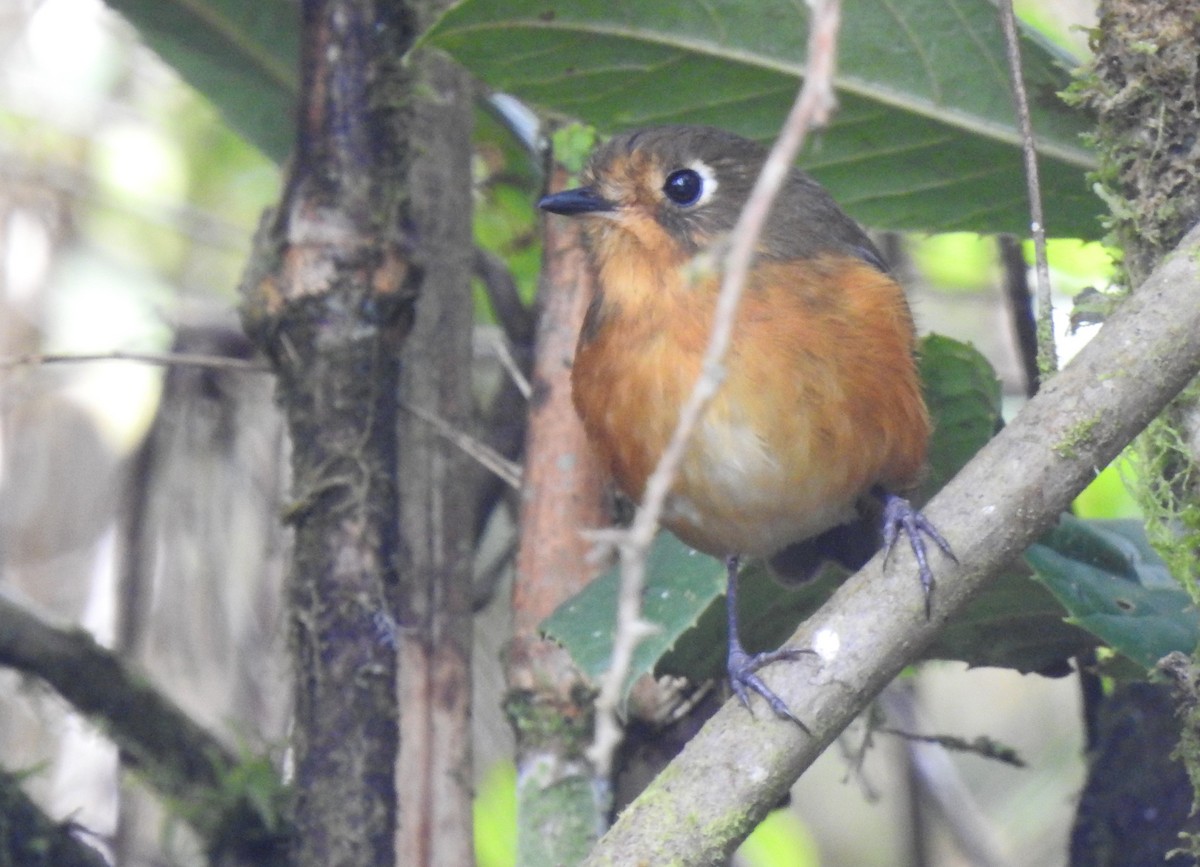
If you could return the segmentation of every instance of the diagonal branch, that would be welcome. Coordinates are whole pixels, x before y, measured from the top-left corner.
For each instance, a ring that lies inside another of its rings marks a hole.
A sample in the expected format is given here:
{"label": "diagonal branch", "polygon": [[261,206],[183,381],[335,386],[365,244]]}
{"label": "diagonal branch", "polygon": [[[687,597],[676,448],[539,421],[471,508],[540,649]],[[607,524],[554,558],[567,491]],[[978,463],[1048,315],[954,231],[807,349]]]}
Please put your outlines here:
{"label": "diagonal branch", "polygon": [[0,825],[0,864],[52,864],[56,867],[107,867],[108,863],[99,851],[85,842],[78,826],[69,821],[59,823],[52,819],[31,799],[21,789],[21,776],[0,769],[0,815],[5,819]]}
{"label": "diagonal branch", "polygon": [[[0,595],[0,664],[42,679],[80,712],[99,724],[120,750],[124,758],[156,792],[174,804],[205,842],[211,854],[221,853],[233,864],[283,864],[288,828],[270,825],[279,817],[266,815],[247,798],[232,796],[227,782],[239,763],[236,755],[127,665],[81,629],[60,629],[42,621],[6,596]],[[229,836],[229,829],[237,828],[239,833]]]}
{"label": "diagonal branch", "polygon": [[925,513],[944,533],[958,555],[960,563],[940,562],[931,615],[926,618],[911,556],[898,550],[885,570],[881,554],[843,585],[817,614],[801,625],[789,643],[817,651],[814,656],[765,669],[764,677],[790,707],[798,709],[810,732],[771,717],[753,718],[736,702],[728,702],[620,818],[594,850],[586,865],[643,863],[720,864],[834,738],[970,599],[1051,524],[1083,487],[1200,371],[1200,306],[1194,302],[1200,287],[1200,228],[1194,228],[1097,335],[925,509]]}

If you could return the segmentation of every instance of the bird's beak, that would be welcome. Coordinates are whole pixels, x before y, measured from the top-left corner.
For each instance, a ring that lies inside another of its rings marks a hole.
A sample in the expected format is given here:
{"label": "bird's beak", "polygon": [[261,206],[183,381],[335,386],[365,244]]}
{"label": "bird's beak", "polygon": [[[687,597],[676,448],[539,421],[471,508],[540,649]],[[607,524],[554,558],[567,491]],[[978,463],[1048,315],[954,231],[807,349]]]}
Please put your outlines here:
{"label": "bird's beak", "polygon": [[556,214],[570,216],[584,214],[609,212],[616,209],[615,204],[602,197],[592,189],[585,187],[580,187],[545,196],[537,203],[540,209]]}

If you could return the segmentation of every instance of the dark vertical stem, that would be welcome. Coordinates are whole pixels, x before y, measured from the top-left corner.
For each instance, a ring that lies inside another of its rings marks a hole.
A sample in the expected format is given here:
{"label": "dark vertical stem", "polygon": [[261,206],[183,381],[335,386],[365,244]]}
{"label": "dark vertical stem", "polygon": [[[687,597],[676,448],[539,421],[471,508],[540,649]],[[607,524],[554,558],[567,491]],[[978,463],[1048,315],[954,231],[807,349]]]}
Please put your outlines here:
{"label": "dark vertical stem", "polygon": [[997,238],[1003,272],[1006,303],[1016,341],[1016,348],[1024,378],[1026,396],[1031,397],[1037,392],[1041,379],[1038,362],[1037,324],[1034,313],[1034,301],[1028,282],[1028,269],[1020,240],[1010,235],[1003,235]]}
{"label": "dark vertical stem", "polygon": [[1040,184],[1035,138],[1021,66],[1020,35],[1011,0],[1000,0],[1000,20],[1004,32],[1014,104],[1021,136],[1030,213],[1030,225],[1035,251],[1035,267],[1037,278],[1038,365],[1040,370],[1047,374],[1053,373],[1058,367],[1052,317],[1052,303],[1046,247],[1046,231]]}

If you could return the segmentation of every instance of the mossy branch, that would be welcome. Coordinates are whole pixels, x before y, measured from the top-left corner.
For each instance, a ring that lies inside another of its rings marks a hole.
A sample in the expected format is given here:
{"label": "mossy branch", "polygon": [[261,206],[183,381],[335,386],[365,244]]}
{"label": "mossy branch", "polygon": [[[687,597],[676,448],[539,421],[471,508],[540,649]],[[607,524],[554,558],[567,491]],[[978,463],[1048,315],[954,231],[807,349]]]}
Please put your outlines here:
{"label": "mossy branch", "polygon": [[20,775],[0,769],[0,865],[52,864],[56,867],[106,867],[108,861],[97,851],[78,838],[78,827],[69,822],[56,822],[44,813],[22,790]]}
{"label": "mossy branch", "polygon": [[281,818],[264,816],[247,798],[240,797],[227,782],[237,776],[238,757],[113,653],[98,645],[87,631],[53,627],[6,597],[0,596],[0,664],[41,679],[104,731],[119,748],[128,766],[135,769],[147,785],[174,806],[179,815],[198,832],[210,854],[222,853],[227,864],[281,864],[285,832]]}

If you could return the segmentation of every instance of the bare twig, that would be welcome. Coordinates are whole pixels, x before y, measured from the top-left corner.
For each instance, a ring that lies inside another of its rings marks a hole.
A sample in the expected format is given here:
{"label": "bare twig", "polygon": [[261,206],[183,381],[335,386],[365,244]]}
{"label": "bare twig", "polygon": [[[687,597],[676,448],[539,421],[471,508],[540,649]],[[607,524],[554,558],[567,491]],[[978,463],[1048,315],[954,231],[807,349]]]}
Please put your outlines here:
{"label": "bare twig", "polygon": [[117,350],[112,352],[79,354],[65,353],[46,354],[36,353],[0,359],[0,371],[19,367],[71,363],[85,363],[111,361],[125,361],[161,366],[184,366],[254,373],[272,373],[271,368],[264,363],[245,359],[211,355],[126,351]]}
{"label": "bare twig", "polygon": [[503,332],[489,331],[486,338],[490,344],[501,366],[509,376],[517,390],[525,400],[530,400],[533,390],[529,378],[521,368],[515,357]]}
{"label": "bare twig", "polygon": [[423,408],[401,400],[399,404],[401,408],[427,424],[438,434],[486,469],[494,474],[514,490],[521,490],[521,467],[484,443],[457,428],[435,414]]}
{"label": "bare twig", "polygon": [[1058,369],[1052,315],[1053,310],[1046,247],[1046,236],[1035,141],[1026,91],[1021,70],[1019,38],[1012,0],[1000,0],[1000,17],[1005,37],[1008,60],[1017,116],[1021,134],[1031,218],[1030,226],[1034,243],[1037,282],[1038,366],[1042,379]]}
{"label": "bare twig", "polygon": [[[971,750],[971,745],[964,742],[954,743],[953,739],[919,736],[885,728],[878,730],[905,738],[907,755],[917,782],[917,795],[923,794],[933,802],[958,846],[970,863],[979,867],[998,867],[1011,861],[973,795],[947,753],[947,747]],[[889,688],[880,696],[888,718],[909,731],[922,725],[916,698],[911,689]]]}
{"label": "bare twig", "polygon": [[663,506],[692,432],[723,379],[723,360],[730,344],[735,316],[753,253],[766,218],[809,129],[825,122],[835,103],[832,85],[840,20],[840,0],[808,0],[813,10],[808,47],[808,59],[804,83],[731,235],[709,341],[702,363],[700,377],[681,410],[677,427],[647,484],[641,507],[629,530],[606,534],[609,541],[618,548],[622,568],[611,666],[603,677],[595,705],[596,713],[595,736],[589,755],[599,778],[607,778],[615,750],[623,735],[616,711],[636,646],[652,627],[641,618],[641,598],[645,575],[645,557],[657,529]]}

